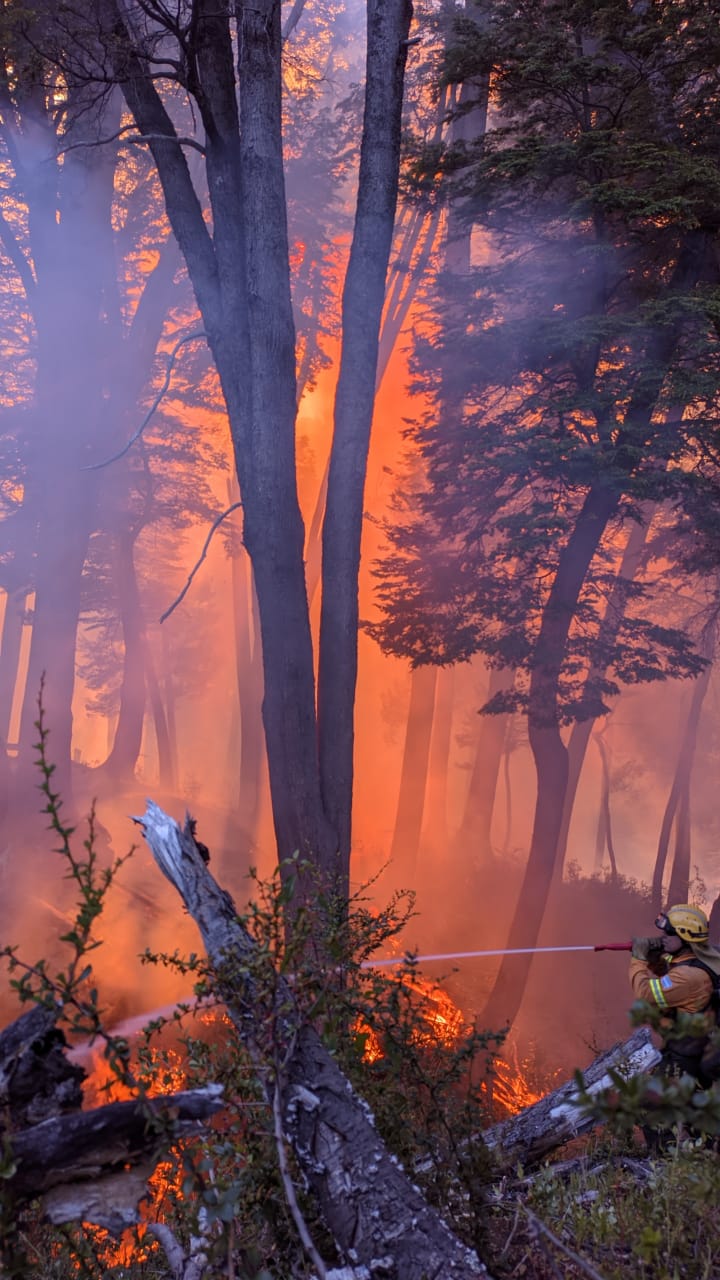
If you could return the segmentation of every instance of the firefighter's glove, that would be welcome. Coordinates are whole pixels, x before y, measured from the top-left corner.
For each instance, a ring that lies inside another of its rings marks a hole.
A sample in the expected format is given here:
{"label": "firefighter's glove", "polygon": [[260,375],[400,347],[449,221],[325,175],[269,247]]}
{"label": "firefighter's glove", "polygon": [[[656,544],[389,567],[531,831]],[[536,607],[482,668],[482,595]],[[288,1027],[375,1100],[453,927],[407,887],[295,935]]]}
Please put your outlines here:
{"label": "firefighter's glove", "polygon": [[650,937],[638,937],[632,939],[632,944],[631,953],[632,957],[643,961],[647,961],[649,953]]}
{"label": "firefighter's glove", "polygon": [[657,937],[641,937],[632,939],[632,949],[631,953],[634,958],[639,959],[646,962],[656,960],[662,950],[662,939]]}

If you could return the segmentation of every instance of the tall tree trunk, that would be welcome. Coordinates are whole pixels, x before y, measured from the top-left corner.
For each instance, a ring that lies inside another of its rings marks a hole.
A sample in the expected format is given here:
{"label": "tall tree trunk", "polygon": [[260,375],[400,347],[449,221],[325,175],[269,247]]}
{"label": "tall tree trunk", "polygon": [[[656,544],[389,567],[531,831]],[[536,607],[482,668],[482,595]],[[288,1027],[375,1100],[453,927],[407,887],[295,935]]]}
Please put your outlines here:
{"label": "tall tree trunk", "polygon": [[[615,475],[597,480],[590,487],[572,532],[560,553],[556,571],[543,612],[533,660],[528,703],[528,733],[537,775],[537,797],[529,856],[508,939],[508,948],[530,948],[537,940],[553,879],[568,779],[568,754],[560,732],[560,678],[569,632],[589,567],[637,464],[638,442],[645,443],[656,403],[682,331],[682,320],[651,332],[642,356],[644,374],[627,408],[623,427],[615,443]],[[482,1017],[484,1025],[495,1028],[514,1021],[519,1009],[530,972],[531,956],[505,956]],[[709,242],[704,232],[689,232],[681,248],[668,288],[683,291],[695,285],[706,266]],[[677,424],[674,420],[665,422],[666,438],[660,458],[671,456]]]}
{"label": "tall tree trunk", "polygon": [[[295,335],[291,303],[281,124],[281,50],[280,5],[272,0],[261,0],[260,5],[240,4],[237,9],[238,27],[239,153],[244,271],[248,312],[246,324],[249,383],[249,416],[231,414],[236,460],[244,506],[244,540],[253,565],[259,608],[265,669],[263,716],[267,743],[276,838],[281,863],[296,851],[313,858],[324,871],[333,860],[338,838],[322,807],[317,759],[312,645],[304,577],[304,529],[297,496],[295,464]],[[227,193],[215,187],[215,205],[226,213]],[[209,0],[206,6],[209,32],[218,22]],[[213,346],[219,356],[225,336],[215,335]],[[237,252],[237,241],[227,246],[228,260]],[[223,92],[233,87],[225,80]],[[227,269],[237,274],[230,260]]]}
{"label": "tall tree trunk", "polygon": [[607,845],[606,826],[606,813],[602,798],[604,784],[604,780],[601,780],[601,794],[596,828],[594,858],[593,869],[594,873],[599,875],[602,871],[605,853]]}
{"label": "tall tree trunk", "polygon": [[[416,256],[410,278],[403,292],[400,287],[401,271],[400,265],[395,268],[395,278],[390,289],[379,337],[375,390],[377,394],[399,336],[419,287],[435,241],[438,223],[432,218],[430,227],[425,227],[419,212],[410,221],[398,250],[398,259],[414,252],[418,239],[423,235],[423,247]],[[329,457],[315,504],[307,537],[306,552],[306,577],[309,603],[313,602],[321,578],[322,556],[321,536],[327,496],[330,462]]]}
{"label": "tall tree trunk", "polygon": [[[619,503],[619,492],[598,483],[588,493],[575,526],[559,558],[557,571],[543,615],[530,684],[528,720],[529,738],[535,764],[538,789],[532,838],[527,865],[508,939],[508,948],[530,948],[537,940],[551,884],[568,775],[567,750],[561,738],[558,709],[558,685],[569,630],[585,577],[607,526]],[[521,1003],[530,968],[530,956],[505,956],[481,1019],[482,1025],[495,1029],[514,1021]]]}
{"label": "tall tree trunk", "polygon": [[351,839],[354,733],[354,704],[357,673],[358,589],[363,509],[364,485],[374,404],[379,335],[398,190],[404,73],[412,8],[409,0],[368,0],[365,108],[354,232],[343,294],[342,311],[343,336],[323,534],[319,670],[318,683],[319,751],[323,804],[338,840],[337,862],[327,867],[341,892],[347,893]]}
{"label": "tall tree trunk", "polygon": [[[456,144],[465,138],[478,136],[484,131],[487,111],[488,81],[480,87],[469,81],[461,87],[458,103],[453,96],[453,105],[465,107],[464,113],[454,117],[450,126],[450,142]],[[471,226],[460,217],[457,203],[451,201],[448,209],[444,251],[445,268],[459,276],[468,275],[471,265]],[[406,318],[411,292],[407,290],[388,309],[384,328],[394,343]],[[416,794],[413,817],[422,819],[430,778],[415,774],[413,784]],[[423,275],[434,241],[438,223],[436,218],[428,227],[425,240],[419,253],[416,267]],[[440,417],[450,417],[462,411],[447,383],[443,388],[440,407]],[[415,873],[419,840],[415,843],[414,824],[409,824],[411,834],[406,853],[412,859],[412,872]],[[434,141],[440,140],[445,111],[446,95],[442,94],[440,100]],[[434,681],[434,716],[438,717],[443,705],[438,693],[443,690],[442,675]],[[417,745],[415,753],[416,763],[422,763],[427,771],[429,757],[426,743]],[[431,718],[427,731],[434,739],[437,732],[442,732],[449,750],[449,721],[445,729],[438,724],[434,731]]]}
{"label": "tall tree trunk", "polygon": [[6,743],[9,739],[11,714],[18,677],[22,635],[26,614],[27,592],[23,589],[7,595],[2,634],[2,644],[0,650],[0,733]]}
{"label": "tall tree trunk", "polygon": [[[482,715],[480,723],[480,730],[476,744],[474,761],[461,824],[457,839],[470,850],[475,879],[480,875],[493,856],[491,841],[491,827],[501,761],[503,756],[509,719],[507,715]],[[487,701],[513,687],[514,671],[507,668],[490,670]]]}
{"label": "tall tree trunk", "polygon": [[262,725],[262,656],[260,650],[259,623],[250,562],[242,546],[238,544],[232,558],[233,611],[235,626],[235,648],[240,720],[239,783],[239,808],[242,825],[251,837],[256,835],[263,782],[264,744]]}
{"label": "tall tree trunk", "polygon": [[[49,156],[37,158],[37,188],[29,188],[31,246],[38,285],[34,314],[37,331],[37,389],[28,498],[37,519],[35,601],[27,683],[20,732],[20,762],[26,773],[33,768],[38,692],[43,677],[46,720],[51,731],[51,751],[56,770],[53,781],[68,803],[72,800],[70,763],[73,726],[72,709],[77,629],[81,605],[81,582],[90,534],[94,527],[98,484],[95,474],[82,471],[103,416],[101,343],[107,279],[107,255],[112,253],[112,210],[115,158],[112,148],[93,146],[99,137],[111,132],[120,105],[99,98],[92,85],[68,84],[68,128],[62,165],[56,164],[57,139],[44,123]],[[57,184],[48,210],[46,183]]]}
{"label": "tall tree trunk", "polygon": [[408,261],[405,269],[409,278],[404,281],[404,289],[400,270],[397,274],[397,287],[389,298],[380,334],[376,388],[380,386],[396,344],[410,313],[410,309],[426,272],[436,245],[441,219],[441,211],[439,207],[424,219],[417,221],[415,242],[408,245],[410,252],[418,248],[411,265]]}
{"label": "tall tree trunk", "polygon": [[146,632],[143,632],[144,667],[149,701],[155,733],[155,738],[158,756],[159,783],[164,789],[172,791],[175,785],[174,762],[174,753],[170,738],[160,683],[158,678],[153,653]]}
{"label": "tall tree trunk", "polygon": [[445,848],[448,840],[447,806],[448,800],[448,779],[453,717],[455,672],[453,667],[439,670],[437,679],[426,794],[426,816],[422,844],[426,838],[430,845]]}
{"label": "tall tree trunk", "polygon": [[[304,534],[295,476],[295,357],[284,186],[281,119],[281,37],[279,0],[240,3],[232,9],[237,28],[237,85],[230,18],[213,0],[198,0],[194,13],[196,100],[204,125],[206,173],[212,213],[212,233],[206,224],[174,126],[156,90],[151,71],[118,0],[98,0],[97,10],[106,22],[107,48],[140,131],[149,136],[173,230],[186,260],[227,405],[244,512],[244,539],[253,567],[261,627],[264,680],[263,711],[277,848],[282,867],[297,849],[347,892],[352,771],[352,720],[357,644],[357,566],[362,516],[362,493],[377,352],[376,285],[380,278],[379,321],[399,160],[399,121],[409,10],[403,0],[368,6],[368,77],[356,227],[345,292],[344,322],[347,326],[338,391],[332,488],[338,487],[326,532],[325,640],[320,662],[319,726],[316,715],[313,657],[304,570]],[[376,170],[372,156],[383,158]]]}
{"label": "tall tree trunk", "polygon": [[686,722],[682,737],[672,784],[662,821],[652,881],[652,907],[659,911],[663,905],[663,881],[673,823],[677,824],[678,832],[684,823],[686,829],[685,852],[681,838],[676,834],[676,855],[680,848],[680,858],[677,876],[674,868],[671,880],[671,889],[685,882],[686,893],[690,863],[689,840],[689,791],[702,709],[712,673],[712,659],[715,649],[717,625],[715,621],[705,632],[702,649],[704,654],[709,660],[708,665],[694,683]]}
{"label": "tall tree trunk", "polygon": [[[439,223],[433,215],[425,215],[418,209],[410,213],[402,230],[394,261],[388,272],[388,285],[379,335],[375,388],[377,394],[399,336],[423,278],[423,272],[430,258]],[[306,574],[308,597],[311,605],[320,581],[322,557],[321,536],[327,496],[330,462],[328,458],[313,512],[307,538],[306,553]],[[435,141],[439,143],[442,135],[443,111],[446,95],[441,93],[434,136]],[[412,272],[407,263],[414,257]],[[416,248],[422,237],[422,249]]]}
{"label": "tall tree trunk", "polygon": [[[506,729],[504,749],[502,755],[505,802],[505,827],[501,849],[502,855],[509,853],[512,828],[513,811],[512,806],[512,780],[510,767],[512,752],[509,735]],[[511,727],[509,722],[507,728]]]}
{"label": "tall tree trunk", "polygon": [[[645,509],[642,523],[632,523],[616,578],[609,596],[601,630],[601,640],[606,652],[610,652],[616,640],[625,612],[629,584],[633,582],[641,563],[652,515],[652,509]],[[568,783],[564,802],[555,873],[556,880],[560,881],[562,877],[573,810],[588,744],[595,724],[594,717],[573,723],[568,744]],[[587,677],[588,684],[595,682],[605,673],[594,665]]]}
{"label": "tall tree trunk", "polygon": [[679,801],[675,833],[675,843],[672,872],[668,892],[668,904],[688,902],[691,868],[691,819],[690,790],[691,780],[689,774],[684,780],[682,791]]}
{"label": "tall tree trunk", "polygon": [[206,173],[212,213],[212,236],[208,228],[174,126],[156,90],[152,76],[117,0],[109,0],[98,9],[110,20],[106,36],[127,101],[141,131],[147,133],[164,192],[168,216],[186,262],[220,378],[229,419],[244,510],[244,542],[253,563],[261,623],[265,684],[263,709],[278,854],[284,872],[295,849],[322,862],[333,854],[337,842],[322,810],[317,753],[313,659],[303,565],[303,529],[295,478],[295,360],[281,140],[280,7],[276,0],[237,6],[237,87],[229,17],[211,0],[198,0],[194,30],[198,92],[196,98],[204,126]]}
{"label": "tall tree trunk", "polygon": [[433,666],[420,666],[411,671],[411,693],[406,728],[398,804],[390,856],[394,871],[393,880],[404,887],[415,887],[417,855],[422,825],[438,669]]}
{"label": "tall tree trunk", "polygon": [[602,828],[604,839],[604,845],[607,849],[611,868],[611,877],[613,884],[617,882],[618,872],[612,830],[610,801],[611,789],[611,778],[607,748],[600,733],[596,733],[595,738],[601,760],[602,777],[601,796]]}
{"label": "tall tree trunk", "polygon": [[[119,602],[124,645],[123,666],[119,711],[111,746],[103,768],[120,778],[132,780],[141,748],[146,696],[144,661],[144,620],[134,560],[135,545],[142,525],[130,515],[128,494],[132,480],[131,469],[125,462],[113,468],[111,494],[106,494],[99,516],[113,541],[113,569]],[[149,380],[172,294],[174,278],[181,262],[176,240],[170,235],[160,248],[158,260],[146,277],[130,325],[124,330],[119,296],[114,292],[115,307],[112,316],[120,373],[105,415],[113,420],[113,439],[120,439],[130,435],[140,401]],[[162,633],[164,646],[168,633],[165,629]]]}
{"label": "tall tree trunk", "polygon": [[[71,750],[73,730],[72,704],[74,687],[76,639],[81,606],[81,582],[93,520],[93,484],[83,486],[67,473],[67,453],[61,461],[56,452],[55,476],[64,476],[60,484],[63,495],[51,496],[48,474],[40,487],[46,498],[38,529],[36,590],[29,663],[20,733],[20,752],[24,778],[29,778],[37,736],[37,702],[41,685],[44,681],[43,699],[46,721],[51,730],[50,749],[55,771],[53,783],[68,805],[72,805]],[[73,526],[69,528],[66,502],[75,498]]]}
{"label": "tall tree trunk", "polygon": [[116,778],[130,781],[133,777],[141,747],[145,710],[146,690],[144,660],[143,617],[134,562],[134,535],[130,530],[117,532],[114,541],[114,572],[119,603],[124,647],[119,709],[112,749],[105,763],[106,770]]}
{"label": "tall tree trunk", "polygon": [[176,708],[175,685],[173,674],[172,653],[168,630],[162,626],[161,631],[162,676],[162,700],[165,711],[165,718],[167,726],[169,761],[171,774],[176,786],[178,782],[178,746]]}

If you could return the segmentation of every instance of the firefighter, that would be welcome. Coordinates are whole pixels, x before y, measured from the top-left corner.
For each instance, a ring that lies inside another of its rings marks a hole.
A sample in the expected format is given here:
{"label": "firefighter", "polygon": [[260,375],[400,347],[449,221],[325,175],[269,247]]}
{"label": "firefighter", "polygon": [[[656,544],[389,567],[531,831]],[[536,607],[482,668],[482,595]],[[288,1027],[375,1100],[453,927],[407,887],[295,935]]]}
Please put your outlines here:
{"label": "firefighter", "polygon": [[[703,1054],[708,1044],[708,1036],[715,1024],[713,1001],[716,979],[720,980],[720,951],[710,944],[707,916],[700,908],[687,904],[679,904],[658,915],[654,923],[662,931],[658,938],[633,938],[629,976],[634,996],[658,1007],[667,1017],[660,1072],[667,1075],[687,1073],[696,1078],[703,1087],[710,1083],[704,1070]],[[681,1012],[705,1014],[705,1030],[698,1035],[678,1037],[669,1036],[676,1014]]]}

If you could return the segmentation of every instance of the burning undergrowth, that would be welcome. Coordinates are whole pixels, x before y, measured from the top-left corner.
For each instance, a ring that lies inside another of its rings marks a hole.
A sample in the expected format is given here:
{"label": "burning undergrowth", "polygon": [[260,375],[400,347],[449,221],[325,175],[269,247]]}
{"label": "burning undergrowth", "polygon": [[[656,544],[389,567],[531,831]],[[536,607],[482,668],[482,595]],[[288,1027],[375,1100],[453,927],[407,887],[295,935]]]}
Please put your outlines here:
{"label": "burning undergrowth", "polygon": [[[93,972],[101,912],[122,862],[103,870],[94,851],[92,822],[83,856],[73,854],[70,828],[63,826],[47,769],[45,792],[68,875],[78,896],[77,910],[60,940],[69,957],[59,968],[42,960],[27,965],[12,948],[6,951],[20,999],[57,1010],[57,1021],[89,1075],[84,1109],[129,1097],[144,1103],[198,1087],[223,1086],[224,1111],[190,1135],[162,1143],[148,1168],[136,1167],[149,1184],[139,1223],[117,1242],[85,1223],[57,1235],[39,1221],[31,1205],[8,1207],[3,1248],[35,1251],[42,1275],[141,1276],[159,1251],[200,1249],[214,1266],[253,1277],[270,1257],[278,1274],[295,1274],[299,1255],[297,1208],[327,1257],[333,1248],[277,1121],[272,1101],[283,1088],[288,1049],[287,1026],[313,1025],[353,1087],[371,1109],[385,1146],[414,1174],[429,1203],[441,1208],[466,1243],[481,1247],[479,1216],[467,1206],[481,1203],[492,1172],[479,1132],[490,1115],[490,1082],[500,1037],[481,1032],[468,1023],[441,985],[427,980],[412,961],[402,961],[390,974],[372,963],[396,947],[414,907],[411,895],[399,894],[380,912],[360,895],[348,906],[318,894],[295,901],[292,875],[254,882],[254,897],[241,922],[255,945],[221,972],[214,972],[201,956],[145,952],[143,962],[181,982],[193,993],[181,1009],[161,1010],[141,1032],[135,1020],[109,1029],[103,1024],[102,999]],[[249,1045],[222,1011],[222,1000],[245,983],[253,992],[256,1024]]]}
{"label": "burning undergrowth", "polygon": [[[140,1223],[117,1240],[97,1228],[73,1228],[72,1238],[86,1274],[120,1275],[118,1268],[144,1268],[157,1259],[164,1226],[182,1239],[198,1238],[203,1224],[216,1265],[226,1265],[242,1237],[248,1258],[292,1257],[296,1238],[279,1173],[271,1110],[262,1078],[221,1006],[188,1002],[184,1012],[152,1018],[144,1032],[132,1022],[114,1030],[130,1034],[129,1070],[136,1083],[151,1096],[192,1087],[210,1079],[223,1083],[228,1106],[199,1139],[174,1147],[149,1180]],[[429,1200],[439,1205],[456,1198],[458,1213],[470,1195],[476,1203],[489,1179],[489,1164],[478,1132],[493,1105],[488,1085],[494,1071],[487,1038],[476,1035],[445,991],[411,967],[391,977],[365,969],[349,974],[328,1001],[325,978],[314,994],[314,1010],[344,1072],[369,1104],[388,1147],[411,1169]],[[128,1090],[98,1052],[91,1064],[84,1105],[88,1106],[127,1096]],[[320,1239],[323,1231],[311,1202],[302,1195],[303,1213]],[[262,1068],[267,1083],[277,1048],[269,1034],[267,1059]],[[307,999],[311,975],[306,969],[297,998]]]}

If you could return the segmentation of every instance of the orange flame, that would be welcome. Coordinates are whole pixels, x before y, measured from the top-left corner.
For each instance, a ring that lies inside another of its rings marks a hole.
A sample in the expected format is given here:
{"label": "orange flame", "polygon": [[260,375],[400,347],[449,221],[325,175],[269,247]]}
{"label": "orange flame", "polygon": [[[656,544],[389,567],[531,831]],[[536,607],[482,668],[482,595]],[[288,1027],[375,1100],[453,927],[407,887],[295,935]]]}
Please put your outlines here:
{"label": "orange flame", "polygon": [[[442,988],[415,973],[406,973],[399,980],[403,985],[420,996],[418,1007],[420,1021],[411,1038],[414,1044],[439,1043],[451,1047],[468,1028],[461,1012]],[[384,1056],[380,1037],[361,1016],[355,1020],[354,1031],[365,1038],[362,1060],[370,1064],[379,1060]]]}
{"label": "orange flame", "polygon": [[[167,1160],[158,1164],[148,1180],[148,1195],[139,1206],[140,1220],[136,1227],[129,1228],[116,1238],[103,1228],[85,1223],[84,1229],[102,1266],[106,1268],[136,1265],[147,1262],[152,1254],[158,1250],[159,1244],[148,1231],[148,1223],[160,1219],[163,1213],[163,1205],[179,1198],[183,1175],[182,1168]],[[112,1102],[125,1100],[135,1096],[133,1090],[117,1078],[106,1059],[98,1056],[84,1089],[85,1107],[99,1106]],[[185,1087],[186,1079],[180,1053],[173,1049],[167,1048],[162,1050],[150,1049],[152,1068],[150,1082],[147,1088],[149,1096],[181,1091]]]}
{"label": "orange flame", "polygon": [[553,1077],[537,1088],[532,1087],[529,1081],[533,1075],[531,1063],[527,1060],[520,1062],[517,1047],[513,1045],[509,1054],[511,1061],[498,1057],[494,1059],[492,1078],[492,1095],[494,1103],[503,1111],[509,1115],[514,1115],[535,1103],[553,1087]]}

